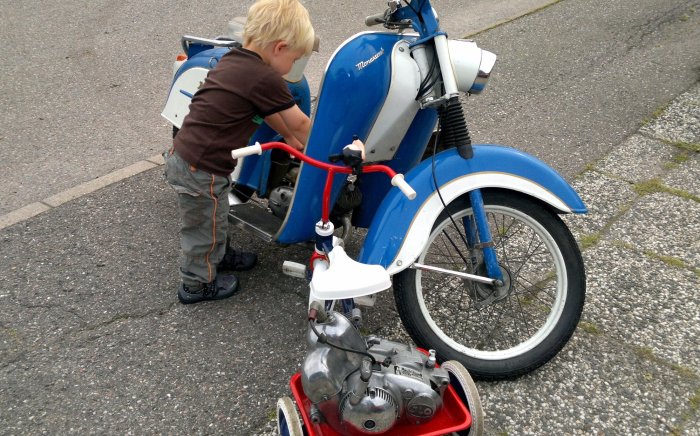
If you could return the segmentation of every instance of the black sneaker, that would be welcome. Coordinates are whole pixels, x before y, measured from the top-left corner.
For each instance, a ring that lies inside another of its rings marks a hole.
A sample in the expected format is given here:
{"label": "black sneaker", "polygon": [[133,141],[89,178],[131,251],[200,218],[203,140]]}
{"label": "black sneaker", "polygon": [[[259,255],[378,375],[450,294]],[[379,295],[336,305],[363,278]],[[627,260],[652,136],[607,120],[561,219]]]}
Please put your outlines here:
{"label": "black sneaker", "polygon": [[192,286],[181,283],[178,292],[178,298],[182,304],[193,304],[201,301],[225,299],[235,294],[238,290],[239,286],[237,278],[232,275],[218,275],[213,282]]}
{"label": "black sneaker", "polygon": [[217,267],[217,271],[246,271],[251,269],[257,264],[257,256],[255,253],[236,250],[228,248],[224,257]]}

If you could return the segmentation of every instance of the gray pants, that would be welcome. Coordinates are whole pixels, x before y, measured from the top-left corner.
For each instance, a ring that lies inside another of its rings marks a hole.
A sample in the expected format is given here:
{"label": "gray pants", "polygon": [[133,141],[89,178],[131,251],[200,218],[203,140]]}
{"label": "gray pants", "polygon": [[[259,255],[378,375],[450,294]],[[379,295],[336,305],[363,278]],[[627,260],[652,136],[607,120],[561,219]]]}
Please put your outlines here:
{"label": "gray pants", "polygon": [[168,182],[178,194],[181,228],[180,233],[181,243],[180,274],[183,282],[190,286],[213,281],[216,276],[216,268],[224,256],[226,250],[229,203],[228,197],[231,187],[231,178],[214,175],[197,169],[185,161],[176,153],[165,153],[165,175]]}

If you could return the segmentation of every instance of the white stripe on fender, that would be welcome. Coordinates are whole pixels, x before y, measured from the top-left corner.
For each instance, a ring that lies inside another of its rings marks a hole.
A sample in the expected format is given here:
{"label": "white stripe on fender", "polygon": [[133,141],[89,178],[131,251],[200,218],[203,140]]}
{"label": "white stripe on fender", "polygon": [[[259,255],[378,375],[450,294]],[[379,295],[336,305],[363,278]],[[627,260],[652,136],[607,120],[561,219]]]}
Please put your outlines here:
{"label": "white stripe on fender", "polygon": [[[483,172],[463,176],[452,180],[439,188],[446,205],[471,190],[490,187],[507,189],[523,193],[539,199],[551,205],[555,208],[565,213],[570,213],[571,209],[558,197],[542,186],[530,180],[509,173],[491,172]],[[387,269],[391,276],[410,266],[424,250],[429,238],[432,227],[435,221],[444,208],[440,199],[436,192],[433,192],[424,202],[418,210],[411,223],[397,255]]]}

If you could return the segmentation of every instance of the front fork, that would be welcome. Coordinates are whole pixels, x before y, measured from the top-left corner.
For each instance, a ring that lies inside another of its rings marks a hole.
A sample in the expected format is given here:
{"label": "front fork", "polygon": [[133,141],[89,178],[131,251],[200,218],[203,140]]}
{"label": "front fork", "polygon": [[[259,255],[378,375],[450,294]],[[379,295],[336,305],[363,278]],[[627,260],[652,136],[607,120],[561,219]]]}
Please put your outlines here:
{"label": "front fork", "polygon": [[[332,250],[334,246],[333,236],[334,226],[329,220],[327,223],[319,222],[316,225],[316,237],[314,251],[310,261],[310,271],[312,275],[316,260],[320,260],[328,262],[327,254]],[[360,320],[355,306],[354,299],[342,299],[341,302],[343,312],[353,323],[358,324]],[[327,312],[331,310],[335,302],[334,300],[325,300],[324,307]],[[312,277],[310,274],[307,278],[310,283]]]}
{"label": "front fork", "polygon": [[[473,213],[472,217],[463,217],[463,223],[467,241],[470,249],[481,249],[483,255],[484,263],[488,277],[497,281],[497,285],[503,283],[503,275],[500,267],[498,261],[484,206],[482,194],[479,188],[469,192],[470,201]],[[472,263],[475,264],[477,260],[472,256]]]}

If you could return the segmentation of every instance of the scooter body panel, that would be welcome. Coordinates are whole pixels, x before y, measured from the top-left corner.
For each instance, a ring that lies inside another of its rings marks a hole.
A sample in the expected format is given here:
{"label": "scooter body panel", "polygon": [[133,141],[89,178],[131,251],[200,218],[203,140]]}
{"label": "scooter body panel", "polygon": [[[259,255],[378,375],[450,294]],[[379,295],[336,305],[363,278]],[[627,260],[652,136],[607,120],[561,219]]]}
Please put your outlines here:
{"label": "scooter body panel", "polygon": [[[358,259],[362,263],[383,265],[392,275],[411,265],[424,249],[435,221],[444,208],[442,201],[446,204],[474,189],[499,188],[515,191],[537,198],[563,213],[587,213],[586,207],[571,186],[554,170],[533,156],[511,148],[493,145],[475,145],[473,158],[465,160],[460,157],[455,149],[447,150],[436,155],[434,172],[432,159],[427,159],[406,175],[406,180],[417,192],[416,198],[410,201],[397,189],[390,190],[377,211],[371,224]],[[434,173],[442,200],[435,189]]]}
{"label": "scooter body panel", "polygon": [[[305,153],[312,158],[327,162],[330,155],[339,154],[344,146],[350,143],[355,135],[362,139],[369,137],[377,120],[382,113],[392,82],[392,60],[395,45],[405,40],[406,36],[383,32],[365,32],[356,35],[346,41],[332,56],[327,67],[320,90],[318,103]],[[327,172],[302,164],[291,205],[283,224],[275,238],[279,243],[295,243],[315,238],[314,224],[319,220],[322,208],[322,194],[318,188],[325,183]],[[416,159],[407,159],[399,149],[404,148],[414,154],[421,153],[427,141],[419,142],[414,139],[413,144],[399,147],[391,161],[385,163],[392,167],[396,162]],[[331,198],[331,204],[335,203],[346,176],[335,176]],[[371,195],[374,190],[382,193],[377,197],[382,197],[390,186],[386,180],[374,187],[370,186],[363,188],[363,193]],[[426,126],[423,122],[416,123],[417,116],[405,126],[409,132],[412,128],[432,130],[435,121]],[[405,84],[410,96],[413,80]],[[417,70],[410,74],[419,74]]]}

